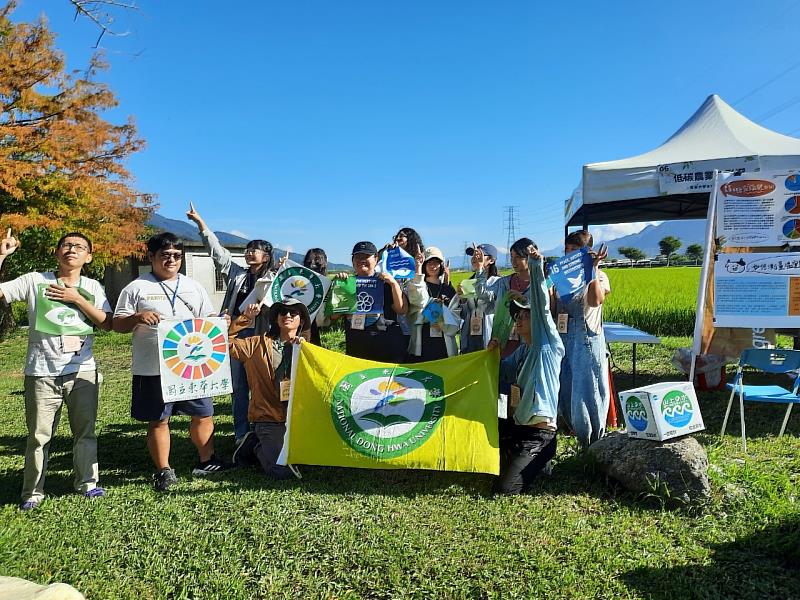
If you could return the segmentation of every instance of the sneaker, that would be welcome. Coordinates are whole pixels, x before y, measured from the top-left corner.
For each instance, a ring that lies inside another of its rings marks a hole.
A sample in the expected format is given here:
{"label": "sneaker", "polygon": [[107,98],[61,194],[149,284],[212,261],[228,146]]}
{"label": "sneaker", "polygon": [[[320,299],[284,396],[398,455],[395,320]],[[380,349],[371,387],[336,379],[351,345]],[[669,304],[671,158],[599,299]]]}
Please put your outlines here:
{"label": "sneaker", "polygon": [[214,454],[208,461],[198,463],[198,464],[192,471],[192,475],[197,476],[206,476],[219,473],[228,470],[231,466],[219,460]]}
{"label": "sneaker", "polygon": [[255,449],[259,442],[257,435],[252,431],[248,431],[241,440],[234,451],[232,458],[234,464],[243,467],[257,465],[258,461],[255,455]]}
{"label": "sneaker", "polygon": [[28,500],[23,502],[19,505],[19,511],[29,511],[34,510],[39,507],[40,501],[32,500]]}
{"label": "sneaker", "polygon": [[83,497],[89,499],[95,499],[105,497],[106,493],[105,489],[101,487],[96,487],[83,493]]}
{"label": "sneaker", "polygon": [[153,475],[154,485],[156,491],[165,492],[173,485],[177,483],[177,477],[173,469],[167,467],[162,469]]}

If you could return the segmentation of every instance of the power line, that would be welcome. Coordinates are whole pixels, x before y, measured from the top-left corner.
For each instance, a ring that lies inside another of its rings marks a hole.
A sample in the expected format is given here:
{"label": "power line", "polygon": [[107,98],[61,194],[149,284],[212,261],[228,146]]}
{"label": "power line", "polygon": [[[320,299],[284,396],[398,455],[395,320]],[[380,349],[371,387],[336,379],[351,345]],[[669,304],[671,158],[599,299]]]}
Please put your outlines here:
{"label": "power line", "polygon": [[784,76],[799,66],[800,66],[800,61],[799,60],[777,75],[768,80],[762,84],[756,87],[734,102],[731,106],[735,106],[742,102],[753,95]]}
{"label": "power line", "polygon": [[779,105],[768,111],[758,118],[756,120],[757,122],[761,122],[774,116],[795,105],[796,104],[800,103],[800,96],[797,96]]}

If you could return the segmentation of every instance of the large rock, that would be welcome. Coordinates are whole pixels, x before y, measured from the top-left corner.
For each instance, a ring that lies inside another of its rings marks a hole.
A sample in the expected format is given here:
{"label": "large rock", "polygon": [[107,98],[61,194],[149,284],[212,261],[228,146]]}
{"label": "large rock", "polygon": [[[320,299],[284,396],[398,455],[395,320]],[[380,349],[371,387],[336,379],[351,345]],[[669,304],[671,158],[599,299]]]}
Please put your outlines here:
{"label": "large rock", "polygon": [[588,451],[602,472],[622,484],[627,489],[636,493],[653,494],[671,503],[688,504],[703,500],[710,495],[710,486],[707,473],[708,461],[706,452],[695,438],[688,436],[660,442],[632,438],[621,432],[614,432],[590,445]]}

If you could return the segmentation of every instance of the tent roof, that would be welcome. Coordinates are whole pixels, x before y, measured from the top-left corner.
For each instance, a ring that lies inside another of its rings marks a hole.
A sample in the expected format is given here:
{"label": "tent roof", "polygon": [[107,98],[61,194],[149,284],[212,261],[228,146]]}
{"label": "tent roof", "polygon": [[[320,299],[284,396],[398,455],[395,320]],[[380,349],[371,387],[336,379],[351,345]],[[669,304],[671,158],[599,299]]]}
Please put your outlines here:
{"label": "tent roof", "polygon": [[716,95],[711,95],[689,119],[662,145],[646,153],[625,159],[587,164],[583,168],[582,185],[567,202],[566,218],[569,225],[585,223],[595,224],[645,220],[705,217],[709,193],[663,194],[659,186],[658,165],[692,162],[698,170],[711,170],[731,167],[720,163],[725,159],[758,156],[761,168],[787,168],[800,166],[800,140],[771,131],[747,119]]}

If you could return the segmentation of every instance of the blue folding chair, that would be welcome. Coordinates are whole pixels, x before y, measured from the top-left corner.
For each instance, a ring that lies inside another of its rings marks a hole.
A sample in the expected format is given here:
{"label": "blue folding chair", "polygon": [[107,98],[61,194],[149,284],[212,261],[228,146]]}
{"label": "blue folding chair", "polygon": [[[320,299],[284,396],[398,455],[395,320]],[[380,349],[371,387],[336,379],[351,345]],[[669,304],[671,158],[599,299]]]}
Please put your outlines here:
{"label": "blue folding chair", "polygon": [[800,350],[763,349],[751,348],[744,350],[741,354],[738,368],[733,383],[727,384],[731,393],[720,435],[724,435],[734,396],[738,392],[740,408],[741,432],[743,448],[747,452],[745,433],[744,402],[748,401],[772,403],[784,403],[788,405],[780,431],[779,436],[783,435],[790,416],[793,405],[800,403],[800,377],[796,377],[792,392],[778,385],[744,385],[743,380],[743,367],[751,367],[767,373],[782,373],[797,372],[800,367]]}

